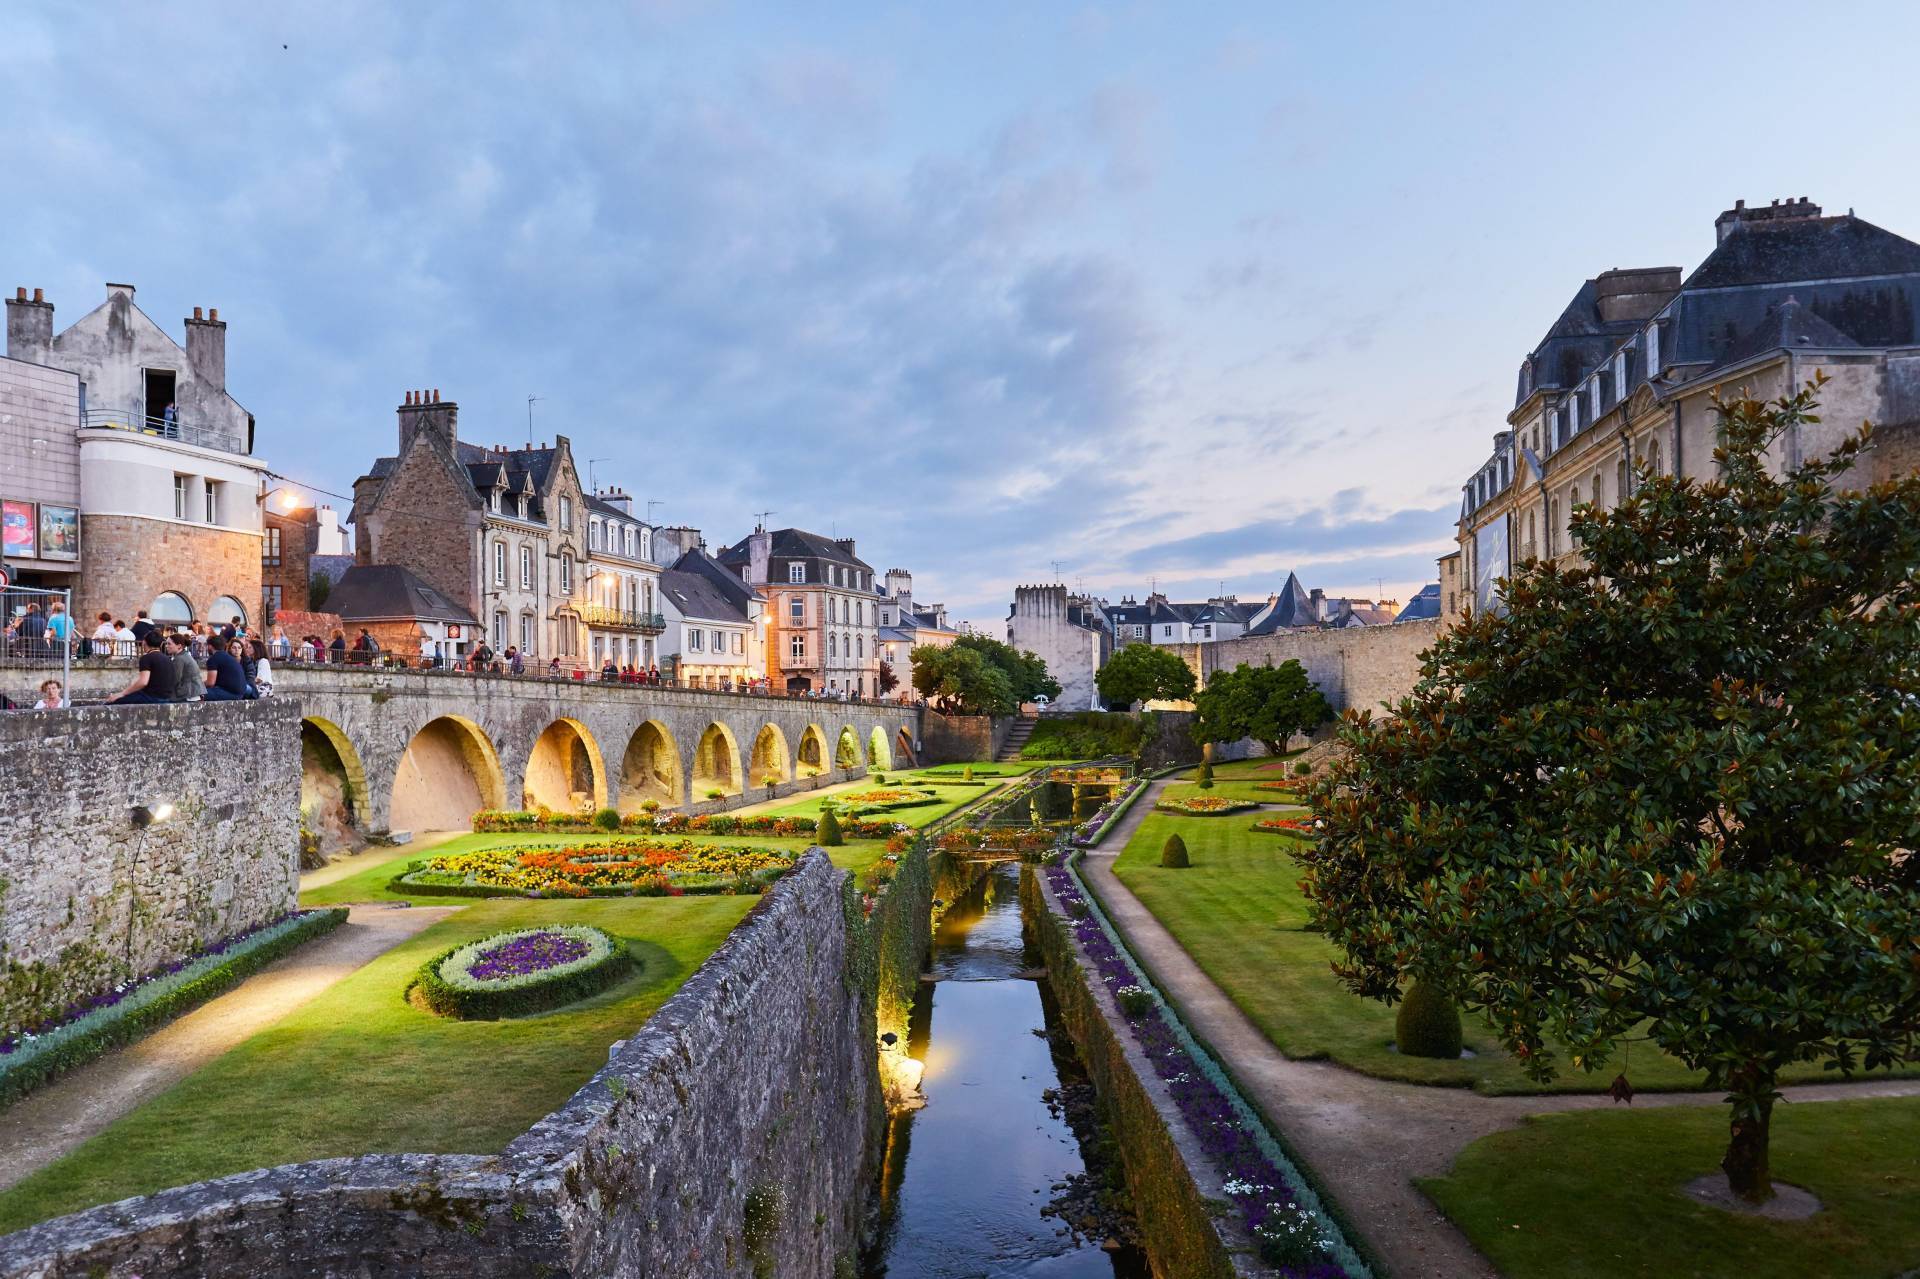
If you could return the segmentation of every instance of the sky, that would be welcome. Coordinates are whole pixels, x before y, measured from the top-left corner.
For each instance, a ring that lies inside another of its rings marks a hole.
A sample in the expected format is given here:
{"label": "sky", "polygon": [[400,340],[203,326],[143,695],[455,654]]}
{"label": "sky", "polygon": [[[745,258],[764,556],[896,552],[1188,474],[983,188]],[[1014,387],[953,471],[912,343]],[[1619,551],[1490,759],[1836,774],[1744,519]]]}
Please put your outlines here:
{"label": "sky", "polygon": [[8,86],[0,126],[0,284],[45,288],[62,328],[99,303],[112,279],[176,337],[193,305],[217,306],[228,323],[228,387],[258,418],[257,452],[324,502],[395,445],[394,407],[415,387],[459,401],[462,439],[501,444],[536,440],[566,435],[584,475],[635,494],[659,522],[700,527],[715,550],[767,521],[847,537],[876,569],[909,568],[917,598],[999,632],[1015,584],[1059,580],[1100,595],[1266,596],[1291,572],[1331,593],[1408,598],[1450,544],[1461,488],[1504,425],[1518,365],[1585,278],[1612,267],[1696,264],[1713,246],[1713,217],[1734,201],[1800,197],[1920,237],[1919,170],[1898,160],[1920,121],[1909,62],[1920,14],[1913,6],[1695,5],[958,5],[295,3],[256,6],[15,1],[0,9]]}

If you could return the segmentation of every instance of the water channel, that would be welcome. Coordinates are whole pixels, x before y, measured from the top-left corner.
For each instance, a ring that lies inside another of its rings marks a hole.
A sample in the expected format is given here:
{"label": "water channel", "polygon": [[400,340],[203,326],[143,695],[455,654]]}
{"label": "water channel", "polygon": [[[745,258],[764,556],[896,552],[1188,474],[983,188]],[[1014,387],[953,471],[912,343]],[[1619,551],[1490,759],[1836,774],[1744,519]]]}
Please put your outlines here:
{"label": "water channel", "polygon": [[946,910],[934,937],[930,985],[923,986],[909,1033],[909,1052],[925,1064],[926,1108],[892,1117],[883,1169],[876,1243],[863,1260],[862,1279],[1146,1279],[1150,1272],[1138,1248],[1122,1241],[1132,1225],[1123,1215],[1092,1228],[1084,1207],[1089,1196],[1087,1155],[1064,1111],[1078,1114],[1083,1137],[1088,1135],[1085,1099],[1091,1095],[1064,1031],[1059,1030],[1046,980],[1036,979],[1023,956],[1017,866],[1001,864]]}

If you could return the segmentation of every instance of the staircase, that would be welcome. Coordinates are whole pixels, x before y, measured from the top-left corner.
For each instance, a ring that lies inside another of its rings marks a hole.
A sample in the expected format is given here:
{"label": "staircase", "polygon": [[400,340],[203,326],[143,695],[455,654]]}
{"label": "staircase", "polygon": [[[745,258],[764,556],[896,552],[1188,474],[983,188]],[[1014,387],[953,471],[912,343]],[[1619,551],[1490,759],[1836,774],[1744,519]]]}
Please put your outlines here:
{"label": "staircase", "polygon": [[1037,724],[1037,717],[1023,714],[1016,719],[1004,743],[995,757],[995,762],[1014,762],[1019,760],[1022,750],[1031,737]]}

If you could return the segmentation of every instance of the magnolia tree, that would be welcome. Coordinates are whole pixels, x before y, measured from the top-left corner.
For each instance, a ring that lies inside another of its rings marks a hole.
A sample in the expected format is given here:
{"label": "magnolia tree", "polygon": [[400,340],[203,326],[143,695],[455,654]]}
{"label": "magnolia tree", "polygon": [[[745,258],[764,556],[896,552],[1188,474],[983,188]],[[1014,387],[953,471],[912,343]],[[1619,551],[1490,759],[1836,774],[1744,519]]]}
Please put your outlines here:
{"label": "magnolia tree", "polygon": [[1647,474],[1613,511],[1575,507],[1571,529],[1583,566],[1523,563],[1503,585],[1504,613],[1471,615],[1426,653],[1420,682],[1389,719],[1349,716],[1341,735],[1349,749],[1314,792],[1322,836],[1299,854],[1316,920],[1342,953],[1335,969],[1354,991],[1392,1003],[1412,978],[1430,981],[1485,1018],[1537,1081],[1552,1077],[1563,1054],[1576,1069],[1598,1070],[1628,1038],[1645,1037],[1730,1093],[1730,1141],[1722,1164],[1734,1192],[1755,1203],[1769,1198],[1768,1129],[1780,1071],[1801,1062],[1851,1071],[1914,1059],[1920,1020],[1920,684],[1920,476],[1846,492],[1835,484],[1871,440],[1866,428],[1827,455],[1772,474],[1767,458],[1796,452],[1801,427],[1815,421],[1817,383],[1770,404],[1742,398],[1719,405],[1718,479],[1706,482]]}

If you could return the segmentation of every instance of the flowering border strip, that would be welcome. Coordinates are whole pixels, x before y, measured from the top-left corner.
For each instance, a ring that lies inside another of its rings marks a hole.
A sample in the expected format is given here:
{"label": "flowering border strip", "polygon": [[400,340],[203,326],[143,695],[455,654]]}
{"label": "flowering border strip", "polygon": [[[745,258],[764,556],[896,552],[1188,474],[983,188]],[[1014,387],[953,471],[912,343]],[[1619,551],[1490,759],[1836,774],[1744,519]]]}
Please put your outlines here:
{"label": "flowering border strip", "polygon": [[[418,989],[421,1003],[434,1014],[462,1020],[489,1020],[544,1011],[601,993],[630,974],[636,966],[624,942],[598,929],[580,925],[502,931],[449,948],[423,964],[405,990],[409,997]],[[586,959],[505,981],[462,985],[442,974],[442,966],[457,959],[467,963],[486,951],[526,935],[539,932],[594,933],[596,946]]]}
{"label": "flowering border strip", "polygon": [[1089,820],[1078,828],[1071,840],[1077,847],[1088,848],[1098,845],[1131,808],[1148,787],[1148,778],[1143,776],[1134,778],[1117,791]]}
{"label": "flowering border strip", "polygon": [[[1288,1273],[1320,1279],[1369,1279],[1372,1272],[1347,1239],[1344,1230],[1265,1121],[1207,1049],[1194,1036],[1138,962],[1073,864],[1079,854],[1071,853],[1040,872],[1047,888],[1090,971],[1120,1008],[1119,990],[1130,987],[1148,994],[1153,1010],[1140,1016],[1123,1016],[1126,1028],[1221,1175],[1225,1190],[1266,1260],[1288,1267]],[[1265,1202],[1263,1193],[1278,1190],[1286,1196],[1282,1203]]]}
{"label": "flowering border strip", "polygon": [[0,1040],[0,1109],[12,1103],[45,1083],[112,1050],[140,1038],[170,1020],[233,988],[245,977],[345,921],[349,912],[344,907],[293,913],[217,942],[199,955],[171,964],[68,1010],[66,1021]]}
{"label": "flowering border strip", "polygon": [[[1163,797],[1155,802],[1155,810],[1175,815],[1191,817],[1220,817],[1250,811],[1261,807],[1257,801],[1237,800],[1224,797],[1201,797],[1194,799],[1168,799]],[[1191,806],[1202,801],[1211,801],[1208,807],[1196,808]]]}

